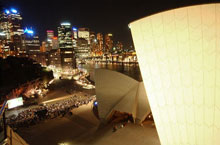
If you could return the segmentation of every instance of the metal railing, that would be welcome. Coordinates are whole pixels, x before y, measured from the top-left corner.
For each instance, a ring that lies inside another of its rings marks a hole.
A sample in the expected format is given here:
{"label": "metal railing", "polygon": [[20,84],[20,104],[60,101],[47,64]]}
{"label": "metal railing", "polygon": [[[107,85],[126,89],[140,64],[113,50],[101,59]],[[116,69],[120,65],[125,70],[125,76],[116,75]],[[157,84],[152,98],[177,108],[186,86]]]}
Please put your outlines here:
{"label": "metal railing", "polygon": [[5,101],[2,105],[1,109],[0,110],[0,145],[3,144],[3,143],[7,137],[7,128],[5,120],[5,108],[7,104],[7,101]]}

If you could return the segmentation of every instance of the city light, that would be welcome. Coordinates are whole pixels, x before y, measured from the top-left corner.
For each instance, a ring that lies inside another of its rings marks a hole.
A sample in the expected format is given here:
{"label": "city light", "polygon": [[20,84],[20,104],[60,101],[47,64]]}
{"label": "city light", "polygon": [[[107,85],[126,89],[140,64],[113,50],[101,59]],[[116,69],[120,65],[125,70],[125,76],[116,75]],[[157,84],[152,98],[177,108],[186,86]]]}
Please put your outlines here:
{"label": "city light", "polygon": [[13,8],[11,8],[10,11],[15,14],[17,13],[17,10]]}
{"label": "city light", "polygon": [[65,26],[68,25],[72,25],[68,22],[64,22],[60,24]]}
{"label": "city light", "polygon": [[6,34],[2,32],[0,32],[0,36],[5,36]]}
{"label": "city light", "polygon": [[77,31],[77,28],[73,27],[72,29],[73,31]]}
{"label": "city light", "polygon": [[98,104],[98,102],[96,100],[94,103],[94,106],[97,106]]}
{"label": "city light", "polygon": [[9,14],[10,12],[7,8],[5,11],[6,14]]}
{"label": "city light", "polygon": [[48,42],[52,42],[52,40],[51,39],[47,39]]}

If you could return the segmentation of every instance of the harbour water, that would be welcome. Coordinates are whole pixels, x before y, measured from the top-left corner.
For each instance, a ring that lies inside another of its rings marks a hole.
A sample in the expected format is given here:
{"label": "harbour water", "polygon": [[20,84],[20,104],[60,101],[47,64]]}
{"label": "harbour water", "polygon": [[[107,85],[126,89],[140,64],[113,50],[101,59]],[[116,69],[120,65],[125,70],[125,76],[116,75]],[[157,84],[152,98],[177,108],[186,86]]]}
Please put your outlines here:
{"label": "harbour water", "polygon": [[134,65],[136,64],[129,64],[131,65],[125,64],[124,65],[117,63],[107,63],[109,64],[103,63],[88,63],[86,64],[80,64],[78,67],[82,69],[86,69],[90,74],[92,80],[93,80],[94,74],[94,70],[97,68],[107,69],[120,72],[121,73],[122,73],[131,77],[138,81],[142,81],[142,78],[141,73],[139,67],[139,65],[138,64]]}

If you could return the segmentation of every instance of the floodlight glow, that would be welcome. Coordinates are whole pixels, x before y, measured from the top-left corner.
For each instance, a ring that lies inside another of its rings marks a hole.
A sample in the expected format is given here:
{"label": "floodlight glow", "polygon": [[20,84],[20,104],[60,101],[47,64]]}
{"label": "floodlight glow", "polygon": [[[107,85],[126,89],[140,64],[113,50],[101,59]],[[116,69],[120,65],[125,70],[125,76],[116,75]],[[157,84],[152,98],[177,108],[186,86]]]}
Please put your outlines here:
{"label": "floodlight glow", "polygon": [[67,26],[72,25],[68,22],[64,22],[60,24],[65,26],[66,25]]}
{"label": "floodlight glow", "polygon": [[156,126],[158,134],[160,139],[161,145],[220,145],[220,67],[220,4],[205,4],[180,8],[152,15],[136,21],[130,24],[133,39],[141,72]]}
{"label": "floodlight glow", "polygon": [[17,13],[17,10],[13,8],[11,8],[10,11],[15,14]]}
{"label": "floodlight glow", "polygon": [[5,11],[6,14],[9,14],[10,12],[7,8]]}

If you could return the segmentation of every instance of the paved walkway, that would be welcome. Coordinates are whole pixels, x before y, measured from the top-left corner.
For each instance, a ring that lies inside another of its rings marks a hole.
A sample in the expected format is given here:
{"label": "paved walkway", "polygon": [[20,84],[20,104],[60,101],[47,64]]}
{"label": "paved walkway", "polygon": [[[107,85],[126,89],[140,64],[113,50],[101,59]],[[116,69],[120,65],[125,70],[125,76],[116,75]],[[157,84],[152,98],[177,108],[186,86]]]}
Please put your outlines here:
{"label": "paved walkway", "polygon": [[110,125],[98,129],[99,122],[93,114],[92,109],[92,103],[87,104],[89,105],[84,105],[76,109],[72,110],[73,115],[46,121],[34,126],[27,128],[23,128],[18,130],[18,134],[24,138],[29,144],[34,145],[58,145],[64,143],[67,145],[160,145],[156,130],[154,126],[152,126],[152,122],[145,123],[143,127],[139,125],[132,124],[128,124],[123,128],[119,129],[115,132],[112,132],[112,126]]}

